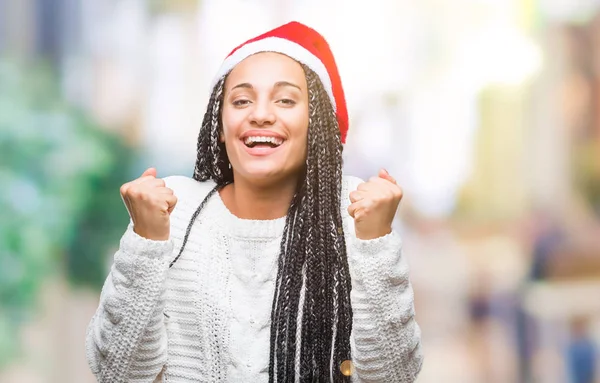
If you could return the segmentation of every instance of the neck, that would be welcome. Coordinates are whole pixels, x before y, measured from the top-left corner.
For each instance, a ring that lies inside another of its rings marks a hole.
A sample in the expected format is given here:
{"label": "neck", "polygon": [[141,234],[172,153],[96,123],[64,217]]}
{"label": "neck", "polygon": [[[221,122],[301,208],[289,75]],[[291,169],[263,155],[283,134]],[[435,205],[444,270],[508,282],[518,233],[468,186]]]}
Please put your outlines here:
{"label": "neck", "polygon": [[241,219],[268,220],[280,218],[286,216],[297,187],[297,179],[283,180],[275,185],[257,185],[237,177],[236,181],[226,186],[220,193],[223,202],[230,212]]}

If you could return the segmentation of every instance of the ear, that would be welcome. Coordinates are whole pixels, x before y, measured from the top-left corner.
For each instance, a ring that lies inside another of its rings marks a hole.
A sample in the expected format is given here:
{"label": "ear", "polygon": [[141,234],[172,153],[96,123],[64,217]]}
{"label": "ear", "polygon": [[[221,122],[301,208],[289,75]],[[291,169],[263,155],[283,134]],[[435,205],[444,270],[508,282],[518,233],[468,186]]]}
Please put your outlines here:
{"label": "ear", "polygon": [[219,140],[221,143],[225,143],[225,139],[222,129],[219,133]]}

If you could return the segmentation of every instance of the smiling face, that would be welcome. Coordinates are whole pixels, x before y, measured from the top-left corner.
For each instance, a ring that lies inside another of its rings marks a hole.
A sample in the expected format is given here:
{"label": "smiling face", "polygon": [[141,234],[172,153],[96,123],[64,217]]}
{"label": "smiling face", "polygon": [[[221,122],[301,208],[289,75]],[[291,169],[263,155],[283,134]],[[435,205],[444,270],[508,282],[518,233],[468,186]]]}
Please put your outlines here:
{"label": "smiling face", "polygon": [[268,184],[287,179],[297,180],[305,165],[307,149],[307,136],[309,120],[309,107],[307,83],[304,71],[299,63],[285,55],[269,52],[254,54],[241,62],[230,72],[226,79],[222,112],[222,122],[223,130],[221,139],[225,144],[229,160],[232,166],[235,181],[244,178],[253,183]]}

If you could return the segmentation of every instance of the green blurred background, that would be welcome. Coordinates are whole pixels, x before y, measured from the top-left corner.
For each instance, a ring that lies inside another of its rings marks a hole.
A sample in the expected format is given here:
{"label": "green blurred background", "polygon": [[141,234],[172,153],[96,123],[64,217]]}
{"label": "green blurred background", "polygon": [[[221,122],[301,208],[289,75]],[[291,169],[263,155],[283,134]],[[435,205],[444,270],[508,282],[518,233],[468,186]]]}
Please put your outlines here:
{"label": "green blurred background", "polygon": [[344,2],[340,0],[0,0],[0,359],[0,383],[94,382],[84,356],[85,329],[97,305],[100,289],[129,218],[119,196],[119,186],[154,165],[161,176],[192,173],[198,131],[208,96],[209,83],[225,55],[241,41],[294,18],[315,27],[327,37],[336,56],[348,98],[351,126],[345,153],[345,172],[368,179],[383,165],[401,182],[406,193],[396,223],[404,238],[404,251],[410,262],[426,361],[418,382],[503,383],[549,382],[600,383],[600,39],[600,0],[385,0]]}

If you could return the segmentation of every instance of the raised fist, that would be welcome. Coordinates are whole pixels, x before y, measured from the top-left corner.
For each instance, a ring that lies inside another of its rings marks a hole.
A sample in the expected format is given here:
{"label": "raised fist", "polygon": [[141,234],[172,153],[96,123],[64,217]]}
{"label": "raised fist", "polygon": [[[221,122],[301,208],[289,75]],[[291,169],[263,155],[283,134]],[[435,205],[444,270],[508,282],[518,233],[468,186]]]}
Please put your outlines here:
{"label": "raised fist", "polygon": [[350,216],[354,218],[355,224],[355,230],[357,238],[367,240],[378,238],[390,233],[392,230],[392,223],[403,194],[395,179],[394,179],[386,170],[381,169],[377,177],[372,177],[369,181],[359,184],[356,190],[350,193],[350,198],[351,204],[348,209]]}
{"label": "raised fist", "polygon": [[156,178],[156,169],[150,167],[138,178],[121,186],[120,192],[134,225],[134,230],[138,235],[151,240],[161,241],[168,240],[170,235],[170,215],[177,203],[177,199],[172,190],[166,187],[164,179]]}

